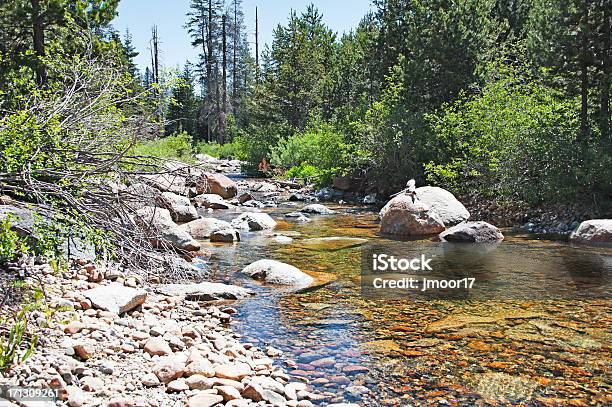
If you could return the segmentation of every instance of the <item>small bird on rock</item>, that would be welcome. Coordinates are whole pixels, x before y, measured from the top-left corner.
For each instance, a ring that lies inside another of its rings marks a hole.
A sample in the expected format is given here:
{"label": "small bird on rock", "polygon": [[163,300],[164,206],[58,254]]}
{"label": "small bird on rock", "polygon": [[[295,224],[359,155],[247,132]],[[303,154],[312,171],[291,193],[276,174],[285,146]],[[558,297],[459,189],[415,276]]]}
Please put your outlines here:
{"label": "small bird on rock", "polygon": [[412,198],[413,203],[417,200],[416,193],[416,182],[414,179],[410,179],[406,184],[406,188],[397,193],[392,195],[391,197],[394,197],[404,193]]}

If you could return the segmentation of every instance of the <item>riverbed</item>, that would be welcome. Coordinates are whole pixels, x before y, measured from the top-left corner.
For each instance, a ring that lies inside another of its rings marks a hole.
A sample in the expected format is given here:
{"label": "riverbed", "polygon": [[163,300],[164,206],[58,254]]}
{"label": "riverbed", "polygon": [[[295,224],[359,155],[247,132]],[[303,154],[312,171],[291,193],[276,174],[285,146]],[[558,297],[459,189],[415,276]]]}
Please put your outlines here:
{"label": "riverbed", "polygon": [[[233,329],[258,346],[275,348],[283,352],[281,359],[295,379],[305,378],[319,391],[330,395],[332,402],[353,401],[365,406],[382,405],[603,405],[612,403],[611,381],[610,278],[612,274],[612,250],[577,246],[505,232],[507,238],[497,246],[474,250],[465,245],[451,248],[430,239],[402,241],[379,236],[376,213],[368,208],[332,205],[338,214],[312,217],[311,222],[299,223],[285,220],[284,213],[296,210],[292,203],[265,210],[279,223],[273,231],[243,232],[239,244],[202,243],[212,247],[211,267],[214,280],[246,286],[256,291],[256,297],[236,304],[238,312]],[[400,248],[416,255],[424,253],[437,258],[437,268],[450,272],[468,270],[497,287],[504,287],[489,300],[475,293],[460,300],[437,298],[402,298],[363,295],[361,284],[362,252],[371,245]],[[328,284],[307,292],[297,293],[259,284],[238,273],[245,265],[263,258],[279,260],[294,265]],[[238,215],[230,210],[206,215],[228,220]]]}

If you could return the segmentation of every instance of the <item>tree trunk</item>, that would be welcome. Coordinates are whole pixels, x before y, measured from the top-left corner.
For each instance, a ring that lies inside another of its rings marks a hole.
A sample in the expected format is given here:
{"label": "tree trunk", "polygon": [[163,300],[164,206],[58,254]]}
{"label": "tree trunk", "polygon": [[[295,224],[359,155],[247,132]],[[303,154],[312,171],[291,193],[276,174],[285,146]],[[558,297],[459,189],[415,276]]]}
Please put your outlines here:
{"label": "tree trunk", "polygon": [[258,10],[256,6],[255,15],[255,51],[256,65],[255,70],[256,78],[256,84],[259,84],[259,40],[258,19]]}
{"label": "tree trunk", "polygon": [[212,142],[211,126],[212,114],[212,65],[213,51],[212,28],[212,22],[213,18],[212,13],[212,0],[208,0],[208,7],[207,36],[206,41],[207,45],[206,58],[206,81],[207,93],[206,97],[207,103],[207,138],[208,142]]}
{"label": "tree trunk", "polygon": [[220,143],[224,145],[226,133],[226,125],[228,105],[227,92],[227,50],[226,27],[226,15],[224,14],[222,18],[222,102],[220,134]]}
{"label": "tree trunk", "polygon": [[47,81],[47,73],[42,59],[45,55],[44,30],[44,23],[39,0],[31,0],[32,14],[32,20],[33,48],[37,57],[35,72],[36,70],[36,79],[38,86],[44,86]]}
{"label": "tree trunk", "polygon": [[612,143],[610,131],[610,107],[609,103],[610,75],[612,74],[610,71],[610,25],[612,25],[612,21],[610,17],[610,9],[612,5],[610,0],[602,0],[603,23],[602,58],[601,56],[602,68],[601,97],[600,117],[601,115],[601,141],[605,144]]}
{"label": "tree trunk", "polygon": [[589,5],[588,0],[583,0],[583,8],[581,30],[582,40],[581,59],[580,63],[581,67],[581,141],[585,144],[588,140],[589,131],[588,118],[588,89],[589,85],[588,76],[588,65],[589,57],[588,59],[589,49],[589,18],[588,7]]}
{"label": "tree trunk", "polygon": [[237,45],[239,32],[238,27],[238,22],[237,13],[238,15],[237,6],[237,0],[234,0],[234,17],[233,38],[232,75],[232,103],[234,114],[235,116],[235,112],[237,89]]}

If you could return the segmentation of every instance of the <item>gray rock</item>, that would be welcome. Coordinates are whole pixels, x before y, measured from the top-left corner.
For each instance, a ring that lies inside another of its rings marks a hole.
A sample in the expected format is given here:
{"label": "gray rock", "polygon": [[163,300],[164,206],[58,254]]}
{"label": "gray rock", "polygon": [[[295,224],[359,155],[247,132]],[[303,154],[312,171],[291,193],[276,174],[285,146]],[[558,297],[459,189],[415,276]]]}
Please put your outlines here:
{"label": "gray rock", "polygon": [[364,197],[363,202],[364,205],[371,205],[375,204],[377,200],[376,195],[377,194],[369,194]]}
{"label": "gray rock", "polygon": [[594,219],[582,222],[574,232],[570,236],[570,241],[574,243],[585,244],[599,246],[612,246],[612,219]]}
{"label": "gray rock", "polygon": [[321,204],[310,204],[301,209],[300,212],[306,213],[324,215],[333,214],[336,212],[332,210]]}
{"label": "gray rock", "polygon": [[169,210],[172,218],[175,222],[188,222],[199,218],[195,207],[191,205],[189,198],[178,195],[172,192],[163,192],[158,198],[158,202],[160,206]]}
{"label": "gray rock", "polygon": [[210,238],[211,234],[216,231],[227,229],[231,227],[230,223],[228,222],[213,218],[202,218],[186,223],[179,227],[184,230],[191,235],[194,239],[206,239]]}
{"label": "gray rock", "polygon": [[236,183],[224,175],[216,173],[203,173],[196,183],[196,190],[198,194],[216,194],[225,199],[234,198],[237,194],[237,187]]}
{"label": "gray rock", "polygon": [[471,216],[462,203],[457,200],[453,194],[446,190],[438,187],[426,186],[424,187],[420,187],[415,189],[417,201],[421,201],[430,206],[430,211],[439,217],[446,227],[452,226],[465,221]]}
{"label": "gray rock", "polygon": [[273,260],[264,259],[255,262],[245,267],[242,271],[242,273],[259,280],[264,280],[266,283],[273,284],[290,286],[298,288],[302,288],[307,287],[313,283],[314,279],[301,271],[295,267],[288,264]]}
{"label": "gray rock", "polygon": [[144,303],[147,297],[147,293],[142,290],[123,286],[122,284],[116,283],[112,283],[109,285],[101,286],[82,292],[83,296],[90,300],[94,307],[103,310],[113,312],[117,314],[121,314],[131,310]]}
{"label": "gray rock", "polygon": [[380,212],[381,218],[380,229],[382,233],[401,236],[418,236],[436,234],[441,233],[445,228],[443,222],[437,214],[431,211],[431,207],[422,201],[418,200],[414,201],[411,196],[404,194],[400,194],[392,199]]}
{"label": "gray rock", "polygon": [[257,231],[267,229],[273,229],[277,224],[267,213],[263,213],[247,212],[249,213],[244,213],[239,216],[231,222],[232,227],[237,229],[244,230]]}
{"label": "gray rock", "polygon": [[34,216],[31,210],[10,205],[0,205],[0,221],[10,217],[11,229],[16,232],[19,236],[23,237],[34,236],[35,223]]}
{"label": "gray rock", "polygon": [[155,291],[168,296],[185,296],[187,300],[213,301],[214,300],[228,299],[233,300],[245,298],[254,294],[253,291],[238,286],[219,283],[207,282],[194,284],[168,284],[158,285],[154,287]]}
{"label": "gray rock", "polygon": [[196,205],[206,208],[217,209],[229,209],[232,205],[225,201],[220,195],[214,194],[201,194],[194,198]]}
{"label": "gray rock", "polygon": [[457,242],[480,243],[501,241],[505,238],[498,228],[484,221],[474,221],[461,223],[446,230],[439,235],[440,241]]}
{"label": "gray rock", "polygon": [[168,245],[181,250],[192,251],[196,251],[201,248],[200,244],[194,240],[192,236],[184,230],[179,227],[172,219],[170,213],[167,209],[151,207],[145,207],[136,212],[137,216],[135,219],[138,224],[150,234],[150,239],[154,245],[163,247]]}
{"label": "gray rock", "polygon": [[231,228],[227,228],[213,232],[210,237],[210,242],[226,242],[224,243],[239,242],[240,240],[240,233],[235,229]]}
{"label": "gray rock", "polygon": [[186,185],[186,179],[184,176],[171,172],[166,173],[154,174],[145,174],[140,177],[145,183],[158,189],[163,192],[172,192],[181,195],[188,195],[188,189]]}

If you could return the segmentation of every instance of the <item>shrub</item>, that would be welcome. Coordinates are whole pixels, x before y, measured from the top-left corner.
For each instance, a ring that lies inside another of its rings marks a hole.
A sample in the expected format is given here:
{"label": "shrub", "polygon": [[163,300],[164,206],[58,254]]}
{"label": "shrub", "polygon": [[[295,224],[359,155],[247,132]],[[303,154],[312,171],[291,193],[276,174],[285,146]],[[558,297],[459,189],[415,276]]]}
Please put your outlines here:
{"label": "shrub", "polygon": [[11,230],[11,216],[1,220],[0,221],[0,264],[2,264],[14,260],[19,253],[23,253],[27,251],[27,247],[20,238],[17,233]]}
{"label": "shrub", "polygon": [[486,196],[512,200],[520,199],[532,203],[549,200],[573,198],[577,191],[576,171],[580,166],[580,146],[576,143],[578,123],[575,101],[563,99],[552,89],[543,85],[535,78],[527,78],[516,68],[495,64],[492,68],[497,70],[497,78],[486,85],[480,94],[470,97],[464,97],[452,105],[445,106],[441,114],[428,116],[434,133],[438,159],[430,162],[426,167],[428,180],[462,192],[478,192]]}
{"label": "shrub", "polygon": [[133,155],[166,159],[175,159],[188,162],[193,161],[192,138],[186,132],[182,132],[167,137],[146,141],[135,146],[132,152]]}
{"label": "shrub", "polygon": [[241,149],[242,149],[242,144],[237,141],[233,141],[222,145],[215,142],[207,143],[209,142],[201,142],[197,143],[194,149],[196,153],[207,154],[213,157],[219,158],[223,158],[232,159],[243,156],[244,154]]}
{"label": "shrub", "polygon": [[238,145],[239,154],[237,158],[245,161],[249,164],[243,169],[247,171],[252,171],[257,170],[260,163],[265,159],[270,161],[271,148],[277,144],[280,140],[289,136],[292,131],[291,127],[285,123],[276,123],[259,126],[250,125],[246,130],[241,131],[235,141]]}

